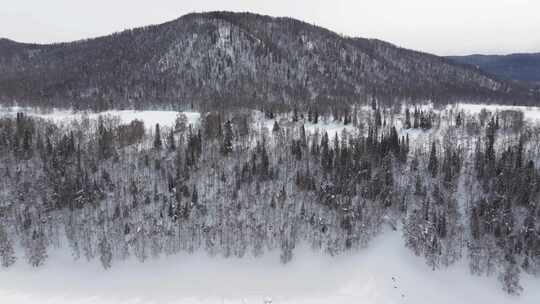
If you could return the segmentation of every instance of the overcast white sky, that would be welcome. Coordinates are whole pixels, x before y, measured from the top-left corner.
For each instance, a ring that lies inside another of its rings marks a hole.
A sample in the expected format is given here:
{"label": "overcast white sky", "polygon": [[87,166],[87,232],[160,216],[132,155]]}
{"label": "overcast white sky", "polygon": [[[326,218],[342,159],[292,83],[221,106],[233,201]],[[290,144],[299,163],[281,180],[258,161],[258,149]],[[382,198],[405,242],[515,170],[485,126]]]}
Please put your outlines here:
{"label": "overcast white sky", "polygon": [[125,0],[0,0],[0,36],[18,41],[43,43],[75,40],[103,35],[129,28],[169,21],[187,13],[217,10],[248,11],[276,16],[289,16],[322,26],[346,35],[382,39],[405,47],[443,55],[482,53],[540,52],[540,0],[326,0]]}

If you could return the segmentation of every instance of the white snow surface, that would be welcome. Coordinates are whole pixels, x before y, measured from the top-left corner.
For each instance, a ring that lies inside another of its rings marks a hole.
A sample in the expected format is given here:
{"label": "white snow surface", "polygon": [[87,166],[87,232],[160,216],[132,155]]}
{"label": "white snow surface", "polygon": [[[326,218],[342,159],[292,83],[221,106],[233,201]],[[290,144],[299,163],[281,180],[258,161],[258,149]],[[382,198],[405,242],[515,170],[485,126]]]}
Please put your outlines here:
{"label": "white snow surface", "polygon": [[[332,138],[336,133],[339,137],[345,129],[349,133],[355,133],[356,129],[352,124],[345,125],[341,122],[335,121],[331,119],[326,119],[321,118],[317,124],[305,121],[304,126],[306,133],[313,133],[317,132],[322,135],[322,133],[327,132],[329,137]],[[261,127],[265,128],[269,131],[273,130],[274,123],[277,121],[279,126],[282,128],[284,127],[299,126],[302,124],[301,123],[293,124],[290,117],[279,117],[275,119],[270,119],[264,118],[263,114],[258,111],[255,115],[256,127]]]}
{"label": "white snow surface", "polygon": [[18,112],[23,112],[28,115],[54,121],[56,123],[68,123],[72,121],[79,120],[86,116],[90,119],[97,119],[99,115],[106,116],[119,116],[121,123],[129,123],[135,119],[143,121],[146,127],[153,127],[158,123],[162,126],[170,127],[174,125],[178,114],[183,113],[187,116],[189,124],[196,124],[200,118],[200,113],[194,112],[159,111],[159,110],[154,111],[118,110],[112,110],[98,113],[90,112],[78,112],[66,110],[53,110],[49,112],[42,113],[31,108],[22,108],[16,107],[4,108],[0,107],[0,116],[5,115],[14,115]]}
{"label": "white snow surface", "polygon": [[465,259],[459,264],[444,270],[433,271],[424,263],[424,259],[415,256],[404,247],[400,232],[388,230],[371,242],[368,248],[337,257],[326,256],[304,247],[298,248],[292,261],[286,265],[280,264],[278,252],[269,253],[260,258],[245,257],[241,259],[235,258],[209,257],[204,253],[178,255],[140,263],[133,260],[115,263],[110,270],[104,270],[96,259],[90,263],[84,260],[74,261],[68,252],[58,250],[49,252],[49,259],[42,268],[34,269],[23,261],[19,261],[9,269],[0,269],[0,303],[19,304],[52,303],[56,304],[169,303],[205,304],[216,303],[266,303],[282,304],[305,303],[338,304],[342,303],[383,304],[406,303],[423,304],[488,303],[492,304],[515,303],[540,303],[540,280],[523,274],[522,283],[525,290],[521,297],[506,296],[495,278],[477,277],[469,274]]}
{"label": "white snow surface", "polygon": [[[467,112],[471,114],[476,114],[480,113],[482,109],[486,109],[487,111],[496,112],[510,110],[523,111],[525,120],[528,120],[533,122],[540,120],[540,107],[524,106],[519,106],[497,105],[472,104],[471,104],[457,104],[457,109],[462,109]],[[451,106],[447,107],[450,108]]]}

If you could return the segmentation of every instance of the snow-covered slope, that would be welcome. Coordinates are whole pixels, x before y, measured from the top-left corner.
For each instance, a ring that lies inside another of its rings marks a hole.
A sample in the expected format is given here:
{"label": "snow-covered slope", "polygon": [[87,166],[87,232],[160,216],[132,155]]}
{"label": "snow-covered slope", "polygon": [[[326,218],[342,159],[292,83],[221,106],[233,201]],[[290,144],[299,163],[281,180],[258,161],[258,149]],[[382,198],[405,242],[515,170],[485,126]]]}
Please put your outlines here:
{"label": "snow-covered slope", "polygon": [[510,297],[500,289],[494,278],[476,277],[470,275],[465,261],[448,269],[434,272],[424,264],[424,259],[415,257],[403,246],[400,232],[388,230],[370,244],[369,248],[339,257],[331,257],[312,252],[309,248],[302,248],[295,252],[295,257],[292,262],[284,266],[279,261],[279,253],[271,253],[261,258],[228,259],[208,257],[203,253],[150,260],[144,264],[134,261],[119,263],[106,272],[96,260],[90,263],[83,260],[74,263],[70,255],[60,251],[50,251],[50,258],[45,266],[37,270],[24,263],[18,263],[12,268],[0,270],[0,303],[21,304],[48,303],[60,304],[159,303],[243,303],[294,303],[348,303],[383,304],[406,303],[422,304],[487,303],[493,304],[520,303],[540,303],[539,280],[523,275],[522,282],[525,292],[519,297]]}
{"label": "snow-covered slope", "polygon": [[114,101],[114,107],[136,106],[147,109],[160,105],[201,105],[218,95],[225,106],[240,103],[247,105],[281,103],[297,104],[301,101],[314,102],[320,98],[331,103],[354,102],[365,98],[367,94],[388,98],[413,96],[417,99],[446,96],[492,100],[494,95],[500,100],[530,102],[529,92],[516,85],[493,78],[472,67],[457,64],[444,58],[402,48],[380,40],[348,37],[290,18],[276,18],[248,13],[211,12],[190,14],[164,24],[129,30],[113,35],[69,43],[47,45],[27,44],[4,40],[0,44],[0,102],[6,104],[18,102],[28,105],[53,104],[59,106],[75,105],[80,108],[110,106],[108,101]]}

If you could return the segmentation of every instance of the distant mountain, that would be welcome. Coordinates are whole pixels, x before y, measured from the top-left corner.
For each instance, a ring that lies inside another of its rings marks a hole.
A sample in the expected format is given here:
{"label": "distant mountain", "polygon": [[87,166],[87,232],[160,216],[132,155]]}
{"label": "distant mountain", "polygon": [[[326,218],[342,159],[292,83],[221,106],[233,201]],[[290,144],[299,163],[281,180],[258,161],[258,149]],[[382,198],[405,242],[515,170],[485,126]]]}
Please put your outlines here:
{"label": "distant mountain", "polygon": [[401,48],[379,40],[343,37],[331,31],[289,18],[276,18],[247,13],[212,12],[187,15],[168,23],[125,31],[101,38],[49,45],[25,44],[4,39],[0,40],[0,102],[33,105],[114,108],[127,107],[144,108],[165,106],[186,107],[246,105],[258,105],[262,103],[287,104],[338,104],[374,98],[390,103],[399,99],[446,101],[461,100],[512,102],[534,102],[526,91],[508,82],[494,78],[472,67],[454,63],[446,58]]}
{"label": "distant mountain", "polygon": [[524,81],[529,82],[540,83],[540,53],[531,53],[527,54],[496,55],[482,55],[456,56],[447,57],[450,59],[460,63],[472,65],[498,77],[508,80]]}

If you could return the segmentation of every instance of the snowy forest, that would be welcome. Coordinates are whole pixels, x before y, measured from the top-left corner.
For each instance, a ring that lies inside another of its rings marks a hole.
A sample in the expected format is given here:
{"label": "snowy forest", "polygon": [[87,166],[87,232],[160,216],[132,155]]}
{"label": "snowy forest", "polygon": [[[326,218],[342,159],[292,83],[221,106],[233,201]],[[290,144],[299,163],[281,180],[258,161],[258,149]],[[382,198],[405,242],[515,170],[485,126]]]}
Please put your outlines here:
{"label": "snowy forest", "polygon": [[[179,113],[173,126],[147,125],[138,119],[125,124],[112,114],[93,119],[87,117],[68,123],[60,123],[21,113],[0,117],[0,261],[3,268],[24,262],[36,267],[46,264],[50,248],[69,248],[74,259],[99,260],[105,270],[132,256],[141,262],[181,252],[205,251],[211,256],[235,257],[260,256],[271,250],[279,250],[281,262],[286,263],[294,259],[295,248],[301,243],[332,256],[363,249],[386,226],[402,232],[403,245],[419,256],[435,271],[467,258],[472,275],[497,276],[505,292],[515,295],[521,294],[520,273],[540,275],[540,125],[524,120],[524,113],[516,110],[470,112],[456,108],[441,110],[412,105],[385,107],[374,102],[365,106],[318,108],[293,108],[287,111],[273,109],[216,111],[204,113],[196,123],[190,123],[185,114]],[[322,120],[342,127],[339,132],[317,127]]]}

